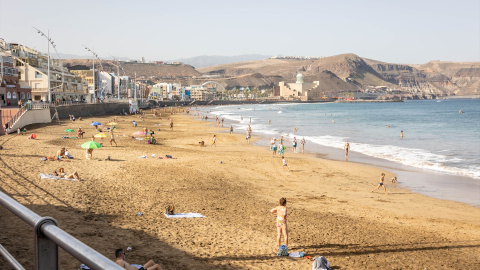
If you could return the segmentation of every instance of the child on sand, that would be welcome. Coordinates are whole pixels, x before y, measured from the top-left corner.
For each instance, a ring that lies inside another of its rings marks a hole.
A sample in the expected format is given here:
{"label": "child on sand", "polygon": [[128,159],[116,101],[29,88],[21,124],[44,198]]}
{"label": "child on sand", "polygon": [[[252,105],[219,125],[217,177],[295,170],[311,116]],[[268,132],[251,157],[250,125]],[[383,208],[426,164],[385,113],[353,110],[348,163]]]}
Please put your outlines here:
{"label": "child on sand", "polygon": [[212,143],[211,146],[215,146],[216,148],[216,135],[214,135],[212,139]]}
{"label": "child on sand", "polygon": [[373,192],[383,186],[385,194],[387,194],[386,190],[386,186],[384,184],[385,173],[382,173],[380,179],[379,183],[377,187],[370,192]]}
{"label": "child on sand", "polygon": [[285,167],[289,172],[289,170],[286,159],[285,160],[284,156],[282,156],[282,163],[283,163],[282,167],[285,171]]}
{"label": "child on sand", "polygon": [[280,205],[270,210],[271,213],[277,215],[276,223],[277,233],[277,244],[279,248],[281,245],[281,237],[283,233],[283,235],[285,243],[285,246],[288,246],[288,240],[287,219],[287,210],[286,205],[287,201],[286,198],[282,198],[278,201]]}

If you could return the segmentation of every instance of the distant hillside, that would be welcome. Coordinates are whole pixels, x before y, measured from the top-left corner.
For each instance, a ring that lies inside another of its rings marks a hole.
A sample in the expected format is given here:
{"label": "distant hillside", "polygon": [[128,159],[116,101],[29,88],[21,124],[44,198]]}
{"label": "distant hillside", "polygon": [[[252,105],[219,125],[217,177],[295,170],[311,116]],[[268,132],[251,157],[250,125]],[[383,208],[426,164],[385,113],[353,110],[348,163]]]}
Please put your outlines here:
{"label": "distant hillside", "polygon": [[[338,93],[382,89],[390,89],[407,97],[418,98],[432,98],[438,96],[465,95],[480,95],[480,62],[459,63],[434,61],[421,65],[392,64],[370,59],[363,58],[353,54],[342,54],[334,56],[311,60],[301,59],[266,59],[224,64],[196,69],[192,66],[187,64],[177,65],[164,65],[121,62],[127,76],[133,77],[136,71],[137,79],[146,79],[156,81],[180,83],[186,85],[200,84],[212,80],[219,82],[227,89],[246,87],[253,89],[270,89],[281,81],[295,82],[297,73],[302,73],[306,82],[320,81],[320,89],[330,92]],[[83,59],[70,59],[62,61],[68,66],[81,65],[92,66],[92,61]],[[117,73],[117,69],[112,61],[101,60],[104,70]],[[99,68],[98,60],[95,68]],[[124,75],[122,69],[119,74]]]}
{"label": "distant hillside", "polygon": [[173,60],[170,62],[181,62],[192,66],[196,68],[199,68],[211,66],[231,63],[249,61],[261,60],[266,59],[272,56],[265,55],[253,54],[248,55],[228,56],[221,56],[213,55],[211,56],[205,55],[189,58],[185,58]]}
{"label": "distant hillside", "polygon": [[[279,80],[294,82],[297,73],[303,73],[306,82],[320,81],[321,88],[329,91],[338,92],[372,89],[376,87],[385,87],[400,91],[405,95],[421,97],[480,94],[480,62],[461,63],[445,62],[432,62],[422,65],[406,65],[386,63],[374,60],[363,58],[353,54],[343,54],[314,60],[272,59],[236,63],[207,67],[198,69],[200,73],[219,77],[218,81],[224,81],[228,88],[238,76],[248,76],[256,73],[255,80],[243,81],[247,86],[261,88],[267,87],[270,83],[267,77],[275,76]],[[265,85],[259,85],[261,75]]]}

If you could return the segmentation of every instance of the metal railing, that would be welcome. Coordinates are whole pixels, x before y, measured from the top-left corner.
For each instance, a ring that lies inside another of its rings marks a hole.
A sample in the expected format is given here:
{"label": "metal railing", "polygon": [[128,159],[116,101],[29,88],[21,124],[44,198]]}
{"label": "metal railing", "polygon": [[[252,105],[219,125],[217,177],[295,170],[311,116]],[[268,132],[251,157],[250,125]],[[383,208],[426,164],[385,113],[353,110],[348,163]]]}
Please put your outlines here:
{"label": "metal railing", "polygon": [[[64,231],[57,226],[58,222],[54,219],[50,217],[41,217],[18,202],[8,196],[4,193],[0,191],[0,204],[2,205],[34,229],[34,260],[35,270],[59,270],[58,246],[77,259],[82,263],[95,270],[109,269],[116,270],[120,270],[124,269],[93,249]],[[11,265],[17,270],[25,269],[0,245],[0,254],[4,256]]]}
{"label": "metal railing", "polygon": [[8,125],[10,129],[15,123],[27,109],[25,107],[21,107],[23,108],[20,108],[17,112],[8,122]]}

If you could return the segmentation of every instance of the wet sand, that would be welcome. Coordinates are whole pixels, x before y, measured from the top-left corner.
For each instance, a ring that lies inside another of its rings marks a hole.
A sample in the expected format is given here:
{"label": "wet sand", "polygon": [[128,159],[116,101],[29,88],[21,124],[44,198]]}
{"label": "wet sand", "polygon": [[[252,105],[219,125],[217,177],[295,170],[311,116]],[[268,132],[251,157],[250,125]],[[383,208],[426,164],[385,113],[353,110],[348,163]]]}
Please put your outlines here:
{"label": "wet sand", "polygon": [[[312,261],[301,258],[276,257],[276,240],[275,217],[269,213],[282,196],[288,199],[289,252],[303,251],[310,256],[326,256],[334,269],[474,269],[480,266],[480,209],[457,202],[435,199],[387,184],[388,196],[381,191],[369,193],[377,185],[380,173],[385,171],[387,180],[394,176],[391,172],[361,164],[322,159],[306,154],[285,153],[291,172],[283,171],[281,159],[274,157],[267,148],[246,144],[244,134],[229,134],[223,129],[182,114],[171,115],[163,113],[161,120],[149,114],[143,121],[135,116],[119,116],[116,132],[118,147],[110,147],[108,138],[103,140],[104,147],[93,152],[94,160],[86,160],[80,145],[96,132],[88,124],[92,121],[106,122],[114,116],[95,117],[72,123],[64,119],[61,125],[35,125],[26,128],[38,135],[38,140],[27,140],[25,136],[10,135],[0,137],[0,144],[6,149],[0,151],[0,189],[40,215],[55,217],[61,228],[113,260],[114,249],[132,246],[134,251],[126,254],[127,262],[142,264],[152,258],[166,269],[311,269]],[[33,268],[33,230],[0,206],[0,241],[28,270]],[[39,173],[50,173],[60,167],[69,172],[77,170],[84,181],[39,180]],[[207,217],[197,219],[165,219],[165,207],[173,202],[177,212],[199,212]],[[158,145],[151,145],[128,137],[145,126],[155,131]],[[40,161],[41,156],[53,156],[64,145],[76,159],[64,161]],[[85,139],[61,139],[65,129],[82,126],[86,132]],[[60,255],[61,269],[77,269],[80,263],[62,251]],[[169,154],[178,159],[152,159],[152,153],[159,157]],[[217,134],[217,146],[210,146],[213,134]],[[170,116],[174,122],[173,132],[169,129]],[[138,121],[138,128],[132,127],[131,120]],[[200,147],[198,142],[204,140],[207,147]],[[6,265],[5,259],[0,258],[0,265]],[[145,159],[137,157],[148,155]]]}

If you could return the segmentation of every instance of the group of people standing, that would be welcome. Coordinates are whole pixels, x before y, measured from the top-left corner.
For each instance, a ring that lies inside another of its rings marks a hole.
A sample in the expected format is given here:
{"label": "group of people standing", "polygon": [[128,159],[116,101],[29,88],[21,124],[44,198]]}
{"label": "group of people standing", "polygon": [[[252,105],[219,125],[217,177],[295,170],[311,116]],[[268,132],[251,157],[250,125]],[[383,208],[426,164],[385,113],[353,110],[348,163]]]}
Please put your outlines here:
{"label": "group of people standing", "polygon": [[[275,137],[273,137],[270,143],[270,148],[272,151],[272,156],[276,156],[278,150],[278,154],[281,155],[285,152],[286,148],[284,145],[284,141],[283,136],[282,137],[281,135],[279,144],[277,149],[277,141]],[[297,140],[295,136],[292,141],[292,147],[293,153],[297,153]],[[302,146],[302,148],[301,152],[304,153],[304,149],[306,142],[306,141],[303,137],[302,140],[300,142]]]}

